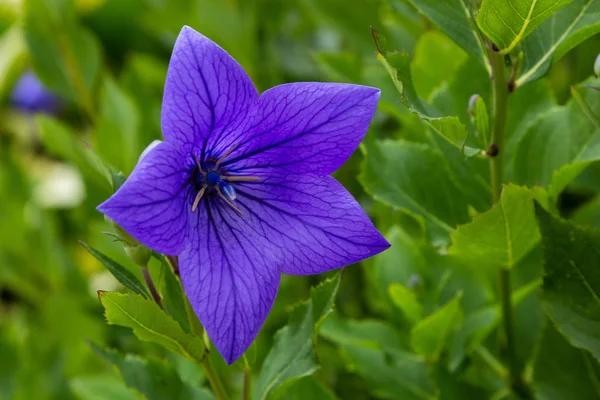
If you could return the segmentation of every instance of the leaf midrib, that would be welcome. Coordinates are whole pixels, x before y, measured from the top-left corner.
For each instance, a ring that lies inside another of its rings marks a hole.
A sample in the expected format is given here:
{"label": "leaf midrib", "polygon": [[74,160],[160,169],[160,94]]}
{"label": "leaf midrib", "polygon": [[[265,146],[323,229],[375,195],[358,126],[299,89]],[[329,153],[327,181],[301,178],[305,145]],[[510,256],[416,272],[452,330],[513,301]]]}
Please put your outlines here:
{"label": "leaf midrib", "polygon": [[534,10],[538,0],[533,0],[529,11],[527,16],[524,20],[521,29],[507,48],[502,50],[500,53],[505,54],[509,53],[523,38],[526,30],[532,20],[531,16],[532,16]]}
{"label": "leaf midrib", "polygon": [[[526,82],[531,76],[535,74],[540,67],[546,62],[548,58],[552,56],[556,50],[564,41],[570,34],[573,29],[579,22],[583,17],[587,11],[589,7],[594,0],[589,0],[587,4],[583,7],[581,11],[575,19],[558,39],[548,50],[540,60],[531,68],[523,75],[519,77],[516,81],[516,85],[519,86]],[[553,22],[556,18],[553,16]]]}

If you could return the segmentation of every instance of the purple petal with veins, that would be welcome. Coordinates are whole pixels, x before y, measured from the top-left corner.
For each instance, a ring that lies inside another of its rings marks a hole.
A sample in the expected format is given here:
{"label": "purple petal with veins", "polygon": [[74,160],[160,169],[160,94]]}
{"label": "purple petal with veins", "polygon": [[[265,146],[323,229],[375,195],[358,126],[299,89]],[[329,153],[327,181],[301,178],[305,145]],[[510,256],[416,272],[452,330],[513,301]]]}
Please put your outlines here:
{"label": "purple petal with veins", "polygon": [[185,291],[195,312],[218,350],[229,364],[238,359],[253,341],[263,324],[276,297],[280,273],[299,275],[317,274],[360,261],[387,249],[390,245],[375,228],[353,197],[334,179],[328,176],[347,160],[365,135],[379,100],[379,89],[356,85],[328,83],[297,83],[278,86],[258,95],[251,81],[238,63],[212,41],[185,26],[176,42],[169,67],[162,108],[162,124],[165,140],[143,157],[125,184],[98,208],[144,244],[160,252],[179,255],[180,272]]}

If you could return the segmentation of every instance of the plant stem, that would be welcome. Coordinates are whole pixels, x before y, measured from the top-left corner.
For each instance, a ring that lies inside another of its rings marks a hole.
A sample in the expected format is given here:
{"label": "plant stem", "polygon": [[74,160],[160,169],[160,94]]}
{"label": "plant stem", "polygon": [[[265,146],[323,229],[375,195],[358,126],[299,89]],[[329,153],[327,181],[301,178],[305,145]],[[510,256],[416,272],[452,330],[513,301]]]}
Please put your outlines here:
{"label": "plant stem", "polygon": [[204,337],[204,332],[203,328],[195,314],[189,301],[186,296],[185,301],[186,311],[190,325],[193,334],[199,337],[202,337],[205,343],[205,348],[203,360],[201,361],[201,365],[209,382],[209,383],[215,394],[218,400],[227,400],[228,396],[214,368],[210,359],[210,344]]}
{"label": "plant stem", "polygon": [[250,398],[250,388],[251,370],[245,367],[244,372],[243,392],[243,396],[242,399],[245,400],[249,400]]}
{"label": "plant stem", "polygon": [[[495,155],[490,157],[490,170],[491,184],[492,200],[495,205],[500,199],[500,194],[502,186],[503,174],[503,166],[504,140],[507,117],[508,95],[509,94],[505,72],[504,61],[504,56],[491,50],[493,77],[493,124],[490,145],[490,150],[493,146]],[[487,153],[492,153],[489,149]]]}
{"label": "plant stem", "polygon": [[[509,92],[505,71],[504,56],[490,49],[493,78],[493,124],[490,149],[487,151],[490,156],[490,177],[492,197],[492,203],[497,204],[500,200],[503,178],[503,168],[504,140],[507,117],[508,98]],[[523,385],[519,363],[516,357],[512,316],[513,312],[511,298],[511,278],[509,269],[500,269],[499,274],[499,287],[502,309],[504,333],[506,341],[506,351],[508,359],[508,381],[511,389],[517,393]]]}
{"label": "plant stem", "polygon": [[224,400],[229,399],[220,380],[214,368],[210,359],[210,355],[206,353],[202,366],[204,370],[210,385],[215,393],[217,399]]}
{"label": "plant stem", "polygon": [[150,274],[147,267],[141,267],[143,276],[146,283],[155,302],[162,308],[162,301],[160,296],[154,284]]}

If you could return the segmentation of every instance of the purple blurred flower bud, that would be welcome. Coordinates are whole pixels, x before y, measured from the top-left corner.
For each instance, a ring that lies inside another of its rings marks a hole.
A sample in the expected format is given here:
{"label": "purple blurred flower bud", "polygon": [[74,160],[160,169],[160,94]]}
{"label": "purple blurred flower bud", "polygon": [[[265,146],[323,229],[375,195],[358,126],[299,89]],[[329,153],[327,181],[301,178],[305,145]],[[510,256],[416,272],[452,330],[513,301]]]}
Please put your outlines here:
{"label": "purple blurred flower bud", "polygon": [[19,78],[11,94],[11,104],[16,108],[26,112],[37,113],[36,112],[53,114],[60,110],[61,102],[59,98],[42,84],[42,83],[32,71],[28,70]]}

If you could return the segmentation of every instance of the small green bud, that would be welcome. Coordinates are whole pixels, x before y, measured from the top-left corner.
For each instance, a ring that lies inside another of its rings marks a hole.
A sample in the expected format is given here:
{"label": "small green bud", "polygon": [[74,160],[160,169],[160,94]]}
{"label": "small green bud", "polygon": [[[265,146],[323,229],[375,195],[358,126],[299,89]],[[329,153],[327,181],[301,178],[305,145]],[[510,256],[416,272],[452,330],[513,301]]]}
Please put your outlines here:
{"label": "small green bud", "polygon": [[468,112],[470,116],[474,116],[475,115],[476,107],[477,100],[481,97],[477,94],[473,94],[470,98],[468,104]]}
{"label": "small green bud", "polygon": [[130,259],[136,264],[143,267],[147,266],[152,253],[150,249],[140,244],[135,246],[130,246],[124,243],[124,248],[125,252]]}
{"label": "small green bud", "polygon": [[138,241],[130,235],[122,228],[112,220],[105,216],[105,220],[115,228],[116,235],[122,244],[127,255],[134,263],[140,266],[146,267],[149,260],[153,252],[148,248],[144,246]]}
{"label": "small green bud", "polygon": [[594,66],[594,71],[596,75],[596,76],[600,77],[600,53],[596,58]]}
{"label": "small green bud", "polygon": [[484,146],[487,146],[488,139],[490,132],[489,121],[489,117],[485,103],[483,99],[478,94],[474,94],[469,98],[468,112],[471,118],[471,120],[475,126],[477,135],[482,138]]}

